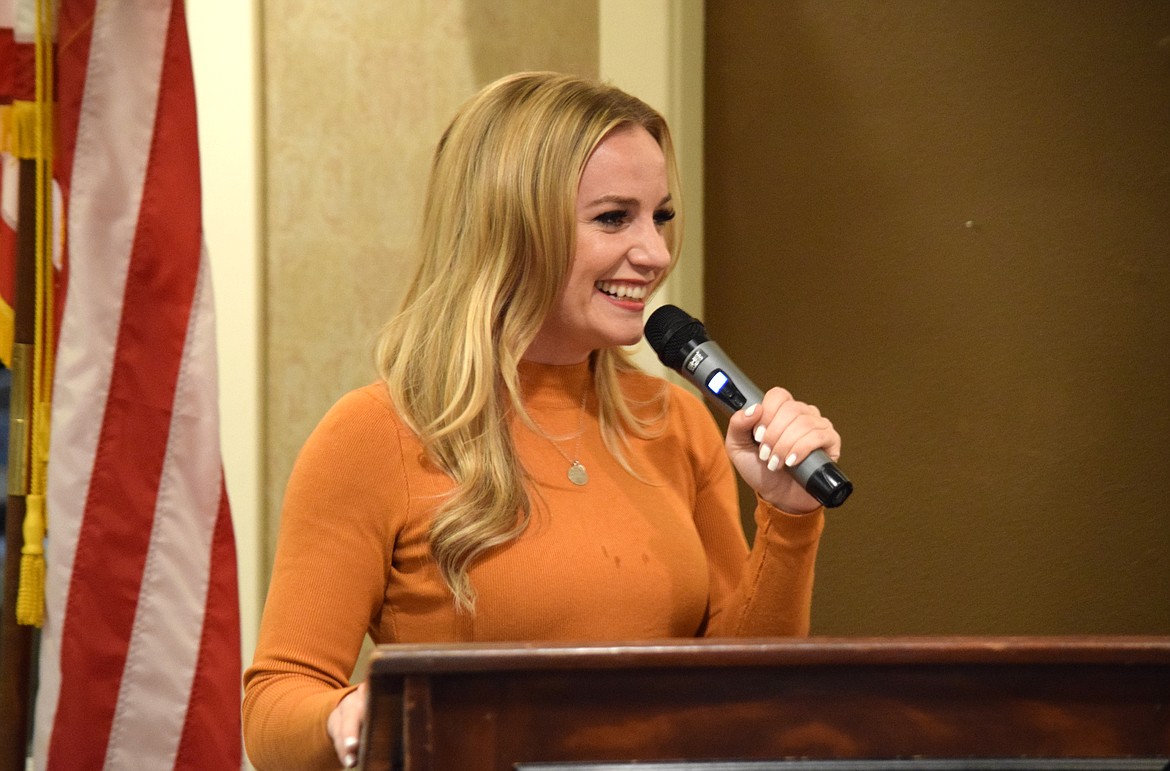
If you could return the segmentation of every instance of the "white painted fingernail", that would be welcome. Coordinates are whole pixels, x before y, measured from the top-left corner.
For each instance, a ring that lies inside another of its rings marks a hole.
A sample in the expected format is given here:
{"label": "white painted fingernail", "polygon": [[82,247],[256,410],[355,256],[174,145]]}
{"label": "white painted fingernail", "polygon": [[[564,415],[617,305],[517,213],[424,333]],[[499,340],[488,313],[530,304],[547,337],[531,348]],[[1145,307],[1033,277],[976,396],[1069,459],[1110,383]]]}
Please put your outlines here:
{"label": "white painted fingernail", "polygon": [[797,456],[793,453],[788,456],[785,461],[785,466],[791,467],[795,465]]}
{"label": "white painted fingernail", "polygon": [[775,471],[779,466],[780,460],[779,456],[774,455],[770,458],[768,462],[767,467],[770,471]]}
{"label": "white painted fingernail", "polygon": [[759,460],[763,461],[767,461],[771,455],[771,448],[766,444],[761,444],[759,448]]}
{"label": "white painted fingernail", "polygon": [[749,417],[753,415],[757,408],[759,404],[752,404],[744,410],[744,414]]}
{"label": "white painted fingernail", "polygon": [[765,431],[765,427],[761,425],[755,428],[753,435],[754,440],[758,443],[762,441]]}
{"label": "white painted fingernail", "polygon": [[356,767],[357,763],[357,756],[353,753],[348,753],[345,757],[343,761],[343,766],[346,768],[351,768]]}
{"label": "white painted fingernail", "polygon": [[345,739],[344,744],[345,749],[349,750],[353,750],[359,745],[359,740],[356,736],[352,736]]}

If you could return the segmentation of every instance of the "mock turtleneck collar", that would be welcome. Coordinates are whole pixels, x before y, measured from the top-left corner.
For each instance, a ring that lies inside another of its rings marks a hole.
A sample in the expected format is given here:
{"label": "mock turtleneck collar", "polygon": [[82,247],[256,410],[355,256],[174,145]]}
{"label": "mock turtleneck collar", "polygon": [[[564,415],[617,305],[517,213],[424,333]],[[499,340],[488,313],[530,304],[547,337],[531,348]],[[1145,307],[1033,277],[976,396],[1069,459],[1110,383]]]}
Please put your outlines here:
{"label": "mock turtleneck collar", "polygon": [[564,365],[545,364],[522,360],[518,370],[521,387],[526,401],[532,404],[542,404],[550,406],[571,406],[577,409],[581,402],[583,390],[589,386],[592,376],[589,360],[574,364]]}

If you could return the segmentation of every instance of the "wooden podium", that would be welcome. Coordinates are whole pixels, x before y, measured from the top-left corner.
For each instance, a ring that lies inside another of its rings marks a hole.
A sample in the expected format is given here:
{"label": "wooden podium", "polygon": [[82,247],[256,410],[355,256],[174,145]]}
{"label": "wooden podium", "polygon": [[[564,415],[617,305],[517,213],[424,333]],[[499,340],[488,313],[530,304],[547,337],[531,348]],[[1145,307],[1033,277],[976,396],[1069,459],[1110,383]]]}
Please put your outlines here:
{"label": "wooden podium", "polygon": [[[374,651],[369,671],[370,699],[363,758],[365,769],[417,771],[464,771],[528,769],[612,769],[636,760],[630,771],[659,769],[884,768],[1165,768],[1170,754],[1170,637],[1110,638],[949,638],[686,640],[638,644],[581,644],[386,646]],[[937,759],[980,759],[973,765],[947,765]]]}

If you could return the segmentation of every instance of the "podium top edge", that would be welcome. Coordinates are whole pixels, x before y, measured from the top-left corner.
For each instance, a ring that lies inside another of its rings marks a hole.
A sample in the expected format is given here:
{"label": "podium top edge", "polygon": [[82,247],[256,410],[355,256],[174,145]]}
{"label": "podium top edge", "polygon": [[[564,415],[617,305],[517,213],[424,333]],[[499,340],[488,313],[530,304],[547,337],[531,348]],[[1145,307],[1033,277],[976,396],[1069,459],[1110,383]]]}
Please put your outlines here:
{"label": "podium top edge", "polygon": [[1090,637],[897,637],[875,638],[705,638],[626,642],[589,641],[398,644],[378,646],[371,655],[369,672],[372,677],[421,673],[559,670],[573,668],[605,669],[730,667],[952,665],[957,664],[1150,665],[1170,667],[1170,636],[1094,636]]}

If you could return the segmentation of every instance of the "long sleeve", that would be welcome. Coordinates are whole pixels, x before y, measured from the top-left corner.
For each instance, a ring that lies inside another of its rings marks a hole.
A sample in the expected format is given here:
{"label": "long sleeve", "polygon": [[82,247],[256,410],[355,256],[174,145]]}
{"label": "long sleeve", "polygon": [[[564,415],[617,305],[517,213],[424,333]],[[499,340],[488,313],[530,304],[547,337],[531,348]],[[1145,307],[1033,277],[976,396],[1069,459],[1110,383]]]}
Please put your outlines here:
{"label": "long sleeve", "polygon": [[709,577],[708,619],[701,633],[707,636],[785,636],[808,635],[815,559],[824,522],[824,509],[801,515],[786,513],[758,499],[754,514],[757,530],[749,552],[740,519],[736,478],[717,427],[701,403],[698,415],[688,395],[678,399],[678,411],[688,423],[687,432],[692,438],[692,461],[697,481],[694,520],[707,557]]}
{"label": "long sleeve", "polygon": [[255,660],[245,675],[244,730],[249,757],[259,769],[338,768],[338,762],[324,729],[327,715],[346,693],[365,632],[381,609],[393,534],[393,511],[404,511],[405,486],[397,459],[402,456],[391,416],[368,392],[360,391],[348,395],[322,421],[301,452],[290,479],[283,508],[278,550],[261,626]]}
{"label": "long sleeve", "polygon": [[[747,562],[740,570],[740,579],[729,594],[722,598],[722,612],[706,630],[708,636],[806,636],[809,632],[815,558],[824,521],[823,509],[809,514],[792,515],[758,500],[755,512],[756,536]],[[713,573],[722,567],[713,567]]]}

